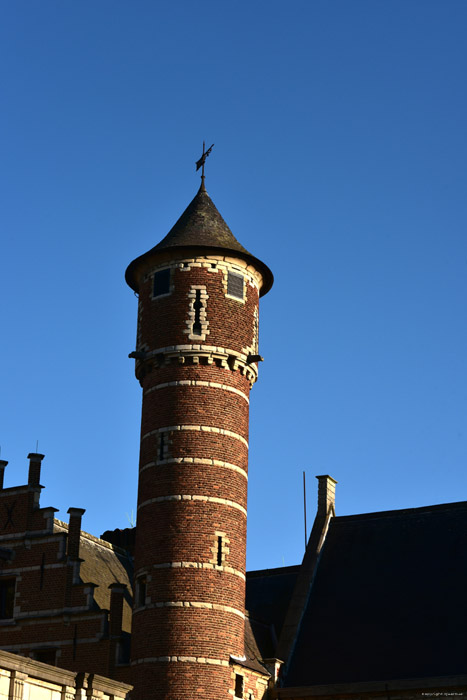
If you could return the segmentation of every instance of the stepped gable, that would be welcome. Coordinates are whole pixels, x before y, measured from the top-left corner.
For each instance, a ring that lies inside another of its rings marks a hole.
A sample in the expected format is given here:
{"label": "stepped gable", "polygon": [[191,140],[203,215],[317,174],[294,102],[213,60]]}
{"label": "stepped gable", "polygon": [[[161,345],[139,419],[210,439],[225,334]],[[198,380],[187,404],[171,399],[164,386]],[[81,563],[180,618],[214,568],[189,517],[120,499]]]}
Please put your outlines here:
{"label": "stepped gable", "polygon": [[167,235],[153,248],[130,263],[126,271],[125,278],[128,284],[134,291],[138,292],[138,273],[146,263],[166,251],[175,251],[179,254],[184,251],[198,249],[199,254],[222,253],[243,259],[262,273],[263,283],[260,294],[264,295],[271,287],[273,283],[273,274],[265,264],[254,256],[239,243],[212,201],[202,183],[199,191]]}
{"label": "stepped gable", "polygon": [[448,676],[467,674],[467,639],[465,634],[467,573],[467,502],[333,518],[321,553],[313,583],[284,681],[286,687]]}

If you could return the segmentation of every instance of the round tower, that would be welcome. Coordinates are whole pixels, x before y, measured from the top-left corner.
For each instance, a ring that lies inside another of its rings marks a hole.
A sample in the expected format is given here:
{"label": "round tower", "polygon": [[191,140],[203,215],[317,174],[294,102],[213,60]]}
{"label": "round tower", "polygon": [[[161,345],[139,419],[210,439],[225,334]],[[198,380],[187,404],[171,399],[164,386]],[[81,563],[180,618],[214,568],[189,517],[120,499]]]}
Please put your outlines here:
{"label": "round tower", "polygon": [[132,653],[134,700],[199,698],[214,700],[232,698],[234,685],[230,665],[231,658],[244,656],[245,582],[249,393],[258,373],[258,300],[270,289],[274,277],[267,266],[248,252],[234,237],[205,190],[203,177],[200,190],[163,241],[128,265],[126,281],[139,297],[135,370],[143,391],[135,562],[135,605],[133,615]]}

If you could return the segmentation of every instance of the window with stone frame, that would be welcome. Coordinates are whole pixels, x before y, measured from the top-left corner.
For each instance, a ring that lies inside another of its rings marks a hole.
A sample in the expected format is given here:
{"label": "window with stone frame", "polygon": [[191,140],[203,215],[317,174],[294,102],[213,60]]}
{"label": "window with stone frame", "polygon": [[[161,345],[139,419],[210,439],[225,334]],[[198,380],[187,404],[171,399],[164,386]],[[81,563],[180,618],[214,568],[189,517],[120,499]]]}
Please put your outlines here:
{"label": "window with stone frame", "polygon": [[169,294],[170,290],[171,273],[170,268],[162,269],[154,273],[153,290],[153,298]]}
{"label": "window with stone frame", "polygon": [[236,673],[235,676],[235,689],[234,693],[236,698],[243,698],[244,688],[244,676],[241,674]]}
{"label": "window with stone frame", "polygon": [[0,619],[11,619],[14,615],[14,605],[16,581],[13,577],[9,579],[0,580]]}
{"label": "window with stone frame", "polygon": [[244,279],[241,275],[228,271],[227,280],[227,294],[235,298],[242,300],[244,299]]}

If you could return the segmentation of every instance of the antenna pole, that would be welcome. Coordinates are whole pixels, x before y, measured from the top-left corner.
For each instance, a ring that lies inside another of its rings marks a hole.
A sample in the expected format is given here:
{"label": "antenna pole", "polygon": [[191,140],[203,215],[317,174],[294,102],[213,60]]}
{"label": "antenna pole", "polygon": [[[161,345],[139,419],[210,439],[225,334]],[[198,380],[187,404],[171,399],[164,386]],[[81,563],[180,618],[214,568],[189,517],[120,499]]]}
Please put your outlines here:
{"label": "antenna pole", "polygon": [[303,471],[303,485],[304,507],[304,524],[305,546],[305,550],[306,552],[307,542],[307,529],[306,508],[306,484],[305,471]]}

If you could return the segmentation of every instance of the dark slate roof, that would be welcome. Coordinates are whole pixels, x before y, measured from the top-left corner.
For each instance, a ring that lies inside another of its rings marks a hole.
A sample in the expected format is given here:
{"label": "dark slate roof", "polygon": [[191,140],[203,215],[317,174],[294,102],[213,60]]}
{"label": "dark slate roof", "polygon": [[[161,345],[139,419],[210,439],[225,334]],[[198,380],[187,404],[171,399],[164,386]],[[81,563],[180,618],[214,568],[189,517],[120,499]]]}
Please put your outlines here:
{"label": "dark slate roof", "polygon": [[247,572],[246,581],[246,608],[249,612],[251,617],[261,622],[272,624],[277,639],[279,637],[287,610],[294,588],[300,566],[293,566]]}
{"label": "dark slate roof", "polygon": [[239,257],[246,260],[262,273],[264,279],[261,294],[265,294],[271,287],[273,282],[273,274],[266,265],[246,250],[237,240],[227,225],[202,184],[198,192],[181,216],[169,232],[159,243],[146,253],[135,259],[127,268],[125,278],[130,287],[138,292],[138,271],[142,264],[162,251],[173,250],[180,252],[187,249],[197,248],[206,253],[218,251]]}
{"label": "dark slate roof", "polygon": [[132,561],[125,551],[121,550],[86,533],[82,533],[80,540],[80,557],[82,561],[80,569],[80,577],[83,582],[91,582],[97,585],[94,591],[94,599],[99,608],[110,610],[110,594],[109,585],[118,582],[126,585],[126,590],[124,594],[124,600],[122,620],[122,629],[128,633],[131,629],[132,603],[132,584],[133,568]]}
{"label": "dark slate roof", "polygon": [[118,547],[127,551],[130,556],[134,556],[135,543],[136,527],[121,529],[117,528],[112,531],[108,530],[101,534],[100,539],[108,542]]}
{"label": "dark slate roof", "polygon": [[334,518],[331,522],[285,679],[285,685],[289,687],[336,683],[443,676],[467,673],[467,502],[428,507]]}
{"label": "dark slate roof", "polygon": [[245,648],[244,653],[246,660],[235,660],[235,663],[263,674],[270,675],[266,668],[262,665],[261,660],[267,658],[272,658],[269,652],[272,647],[272,633],[271,626],[256,622],[247,616],[245,620]]}
{"label": "dark slate roof", "polygon": [[[126,551],[81,530],[79,555],[81,560],[80,571],[81,582],[95,584],[94,599],[97,608],[110,610],[110,584],[119,582],[126,585],[124,596],[122,619],[122,630],[129,633],[131,629],[132,607],[133,560]],[[54,531],[59,532],[68,531],[68,524],[59,520],[54,519]]]}

